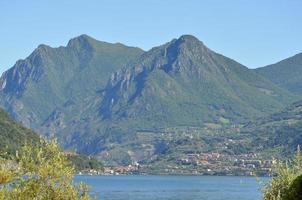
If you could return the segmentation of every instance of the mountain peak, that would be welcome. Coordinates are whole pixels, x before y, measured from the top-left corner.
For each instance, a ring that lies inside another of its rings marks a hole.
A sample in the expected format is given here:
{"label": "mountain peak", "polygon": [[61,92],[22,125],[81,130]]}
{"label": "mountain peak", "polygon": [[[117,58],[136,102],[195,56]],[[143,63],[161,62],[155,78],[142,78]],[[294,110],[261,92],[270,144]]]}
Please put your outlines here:
{"label": "mountain peak", "polygon": [[36,48],[39,49],[44,49],[51,48],[51,47],[45,44],[41,44]]}
{"label": "mountain peak", "polygon": [[53,48],[49,46],[44,44],[40,44],[31,54],[29,57],[30,58],[37,56],[35,55],[42,55],[40,56],[45,55]]}
{"label": "mountain peak", "polygon": [[92,44],[97,40],[85,34],[81,34],[83,35],[78,36],[74,38],[73,38],[68,42],[67,47],[73,48],[82,47],[86,47],[90,46],[91,48]]}
{"label": "mountain peak", "polygon": [[197,46],[195,45],[205,46],[199,39],[192,35],[184,35],[180,36],[177,40],[174,41],[179,44],[186,43],[184,44],[192,45]]}
{"label": "mountain peak", "polygon": [[[202,42],[195,37],[191,35],[183,35],[177,39],[172,40],[171,42],[166,45],[168,46],[164,46],[165,52],[164,56],[165,55],[168,60],[168,64],[165,64],[165,70],[168,71],[175,69],[178,71],[182,69],[189,68],[187,67],[192,66],[192,62],[196,64],[193,66],[197,66],[203,63],[211,63],[212,61],[212,51],[205,46]],[[177,64],[172,64],[177,60]],[[188,70],[191,71],[192,69]],[[168,67],[169,69],[166,68]]]}
{"label": "mountain peak", "polygon": [[180,36],[178,40],[185,41],[202,42],[199,40],[199,39],[192,35],[185,34],[185,35]]}
{"label": "mountain peak", "polygon": [[196,51],[204,51],[208,49],[199,39],[192,35],[182,35],[177,39],[172,41],[170,46],[175,47],[173,48],[181,49],[187,51],[194,51],[195,53],[199,53]]}

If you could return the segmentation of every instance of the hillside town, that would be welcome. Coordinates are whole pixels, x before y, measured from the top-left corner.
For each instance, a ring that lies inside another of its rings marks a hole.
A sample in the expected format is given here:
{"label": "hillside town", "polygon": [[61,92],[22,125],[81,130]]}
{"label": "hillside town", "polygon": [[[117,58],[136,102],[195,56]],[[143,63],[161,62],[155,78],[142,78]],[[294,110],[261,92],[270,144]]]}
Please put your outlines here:
{"label": "hillside town", "polygon": [[108,166],[103,168],[102,170],[90,169],[81,170],[78,175],[120,175],[143,174],[171,174],[169,175],[178,174],[205,175],[226,175],[230,176],[234,175],[241,176],[270,176],[271,174],[272,166],[275,164],[273,159],[269,160],[265,159],[261,159],[258,154],[254,153],[245,154],[234,156],[227,155],[219,153],[198,153],[194,154],[188,154],[178,160],[173,164],[168,164],[164,167],[157,171],[152,164],[142,165],[137,162],[133,162],[132,164],[125,166]]}

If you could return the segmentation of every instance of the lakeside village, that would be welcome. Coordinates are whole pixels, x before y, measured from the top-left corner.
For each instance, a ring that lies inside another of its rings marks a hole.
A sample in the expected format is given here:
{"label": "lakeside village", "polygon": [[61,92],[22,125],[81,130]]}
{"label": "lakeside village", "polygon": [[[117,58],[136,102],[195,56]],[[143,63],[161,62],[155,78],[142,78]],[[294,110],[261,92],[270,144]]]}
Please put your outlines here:
{"label": "lakeside village", "polygon": [[[142,175],[146,174],[163,175],[216,175],[239,176],[271,176],[273,166],[275,161],[271,158],[265,157],[260,153],[253,152],[237,154],[232,154],[224,152],[223,149],[228,149],[232,145],[241,144],[245,142],[240,139],[233,139],[225,138],[215,144],[215,149],[209,152],[198,152],[194,153],[190,152],[186,153],[183,152],[178,154],[178,158],[172,157],[174,158],[157,162],[153,162],[146,164],[138,162],[134,162],[127,166],[106,166],[101,170],[88,169],[80,171],[79,174],[100,175],[125,175],[138,174]],[[191,128],[186,127],[186,129],[180,131],[179,127],[176,131],[171,129],[161,132],[165,134],[156,134],[145,133],[144,136],[149,135],[149,137],[158,137],[159,141],[164,139],[159,136],[164,135],[166,142],[172,144],[180,138],[183,142],[187,137],[189,142],[193,139],[195,141],[201,141],[201,137],[202,135],[206,137],[205,133],[208,134],[212,134],[212,130],[208,128],[203,129]],[[238,132],[239,127],[234,126],[229,132]],[[224,133],[220,129],[216,129],[218,136],[219,132]]]}
{"label": "lakeside village", "polygon": [[251,153],[231,156],[229,155],[217,153],[200,153],[196,154],[187,154],[182,158],[178,160],[173,164],[169,164],[164,167],[160,167],[160,169],[151,165],[142,165],[137,162],[133,162],[131,165],[125,166],[117,166],[105,167],[101,170],[89,169],[82,170],[77,174],[82,175],[150,175],[154,174],[171,175],[216,175],[239,176],[252,176],[256,175],[261,176],[270,176],[271,169],[275,161],[273,160],[264,160],[260,159],[258,154],[254,153]]}

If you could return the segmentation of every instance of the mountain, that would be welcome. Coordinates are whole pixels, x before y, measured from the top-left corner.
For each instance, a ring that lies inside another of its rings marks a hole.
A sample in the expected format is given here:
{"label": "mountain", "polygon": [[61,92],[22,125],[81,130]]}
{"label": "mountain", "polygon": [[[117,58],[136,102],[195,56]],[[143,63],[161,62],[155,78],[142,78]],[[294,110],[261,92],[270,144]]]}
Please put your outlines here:
{"label": "mountain", "polygon": [[221,126],[228,124],[238,124],[275,112],[294,100],[294,96],[287,91],[280,88],[262,76],[231,59],[212,51],[194,36],[186,35],[145,52],[138,48],[128,47],[121,44],[112,44],[98,41],[86,35],[82,35],[69,41],[67,47],[52,48],[42,44],[27,58],[18,62],[10,69],[3,74],[0,80],[0,103],[13,117],[27,126],[49,137],[57,136],[66,149],[76,149],[80,152],[88,154],[96,154],[109,162],[127,164],[134,160],[148,159],[164,152],[166,144],[160,141],[170,127],[206,127],[210,125]]}
{"label": "mountain", "polygon": [[112,44],[98,41],[86,35],[82,35],[69,41],[66,47],[52,48],[46,45],[41,45],[26,59],[17,61],[15,65],[3,74],[0,81],[1,88],[0,97],[1,105],[16,119],[28,127],[34,128],[36,131],[48,119],[52,119],[58,113],[60,109],[65,109],[65,115],[70,110],[69,115],[80,114],[77,112],[86,106],[86,101],[98,95],[98,91],[102,90],[105,85],[110,74],[117,70],[126,63],[140,55],[143,51],[138,48],[128,47],[118,43]]}
{"label": "mountain", "polygon": [[300,95],[302,94],[302,53],[299,53],[299,54],[281,61],[275,64],[270,65],[260,68],[256,69],[255,71],[276,84],[281,87],[290,91],[295,94]]}
{"label": "mountain", "polygon": [[[257,116],[264,115],[282,107],[283,103],[289,102],[291,95],[287,92],[277,87],[257,74],[236,62],[212,51],[196,38],[192,36],[184,36],[161,46],[154,48],[140,56],[137,60],[125,68],[118,71],[112,75],[98,100],[99,104],[93,108],[98,112],[94,114],[83,112],[82,115],[91,117],[74,121],[73,125],[63,130],[66,147],[71,147],[76,144],[76,148],[88,153],[110,152],[109,160],[120,159],[117,157],[131,157],[139,160],[143,158],[151,151],[151,155],[160,152],[164,144],[153,133],[160,134],[162,130],[168,127],[191,126],[204,126],[208,123],[240,123]],[[84,140],[88,143],[77,143],[78,140]],[[90,139],[86,136],[89,131]]]}
{"label": "mountain", "polygon": [[26,128],[17,123],[12,119],[9,116],[3,109],[0,109],[0,153],[8,152],[11,153],[18,149],[22,144],[25,144],[25,142],[35,142],[39,141],[39,136],[29,129]]}
{"label": "mountain", "polygon": [[218,122],[221,117],[234,122],[238,122],[251,117],[271,112],[281,107],[285,103],[289,101],[290,94],[280,89],[270,82],[235,61],[214,52],[209,49],[201,42],[193,36],[185,35],[162,46],[155,48],[143,54],[133,67],[117,72],[110,80],[104,92],[104,98],[101,103],[100,114],[104,119],[123,121],[124,119],[135,121],[135,127],[139,126],[141,120],[146,119],[143,127],[148,128],[185,125],[194,126],[199,126],[206,122]]}
{"label": "mountain", "polygon": [[260,118],[259,119],[249,123],[242,129],[242,133],[252,136],[253,139],[251,141],[250,146],[259,152],[264,151],[268,151],[273,152],[277,155],[292,155],[296,149],[298,145],[302,145],[302,101],[298,101],[278,112],[266,117]]}

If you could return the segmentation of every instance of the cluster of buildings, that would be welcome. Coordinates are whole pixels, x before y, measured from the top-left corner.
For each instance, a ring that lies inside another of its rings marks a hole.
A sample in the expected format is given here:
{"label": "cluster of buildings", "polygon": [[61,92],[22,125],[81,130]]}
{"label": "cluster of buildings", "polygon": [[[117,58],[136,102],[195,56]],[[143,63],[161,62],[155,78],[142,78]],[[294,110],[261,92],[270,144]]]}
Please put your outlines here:
{"label": "cluster of buildings", "polygon": [[178,164],[187,165],[202,165],[209,164],[210,161],[216,161],[220,158],[221,154],[217,153],[198,153],[200,154],[194,153],[196,154],[187,154],[185,158],[182,158],[177,161]]}
{"label": "cluster of buildings", "polygon": [[129,174],[133,174],[138,173],[139,170],[141,166],[140,165],[138,162],[134,162],[133,164],[126,166],[122,166],[108,167],[104,167],[104,171],[103,174],[106,175],[116,175]]}
{"label": "cluster of buildings", "polygon": [[262,159],[255,153],[244,154],[238,155],[232,155],[210,152],[212,153],[204,153],[188,154],[183,157],[176,162],[178,166],[183,166],[182,169],[189,169],[193,167],[199,173],[214,174],[237,175],[251,175],[255,173],[255,172],[259,172],[263,175],[269,175],[271,169],[274,164],[275,160],[268,160]]}
{"label": "cluster of buildings", "polygon": [[78,171],[78,175],[102,175],[103,173],[103,171],[96,170],[94,169],[87,169],[83,170],[82,169],[79,173]]}

